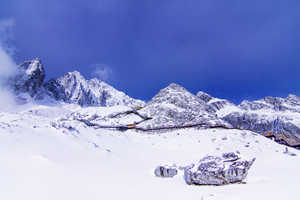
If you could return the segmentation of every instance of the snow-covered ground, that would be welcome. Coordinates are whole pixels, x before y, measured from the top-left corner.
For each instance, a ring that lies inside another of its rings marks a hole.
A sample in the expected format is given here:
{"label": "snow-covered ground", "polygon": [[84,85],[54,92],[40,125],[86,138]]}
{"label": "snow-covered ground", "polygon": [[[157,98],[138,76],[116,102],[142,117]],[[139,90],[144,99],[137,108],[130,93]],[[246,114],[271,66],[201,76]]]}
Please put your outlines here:
{"label": "snow-covered ground", "polygon": [[[197,130],[193,128],[162,132],[147,133],[130,130],[124,132],[88,127],[83,123],[75,120],[68,120],[72,112],[77,111],[82,114],[86,113],[86,109],[81,112],[80,107],[69,105],[59,107],[39,105],[16,113],[0,112],[0,200],[31,200],[35,199],[50,200],[79,200],[86,199],[90,200],[109,199],[135,200],[170,199],[210,200],[223,199],[227,200],[256,199],[279,199],[299,199],[298,184],[300,177],[300,151],[288,147],[289,151],[298,154],[298,156],[285,155],[286,147],[250,131],[214,129]],[[204,157],[208,153],[237,151],[251,158],[257,157],[250,170],[244,184],[235,184],[223,186],[197,186],[187,185],[184,180],[182,171],[173,178],[158,178],[154,176],[154,170],[156,166],[166,163],[174,163],[178,166],[185,166]],[[50,125],[57,122],[62,117],[73,127],[71,129]],[[92,109],[87,113],[94,112],[101,116],[101,112],[112,113],[119,109],[113,108],[100,108],[97,112]]]}

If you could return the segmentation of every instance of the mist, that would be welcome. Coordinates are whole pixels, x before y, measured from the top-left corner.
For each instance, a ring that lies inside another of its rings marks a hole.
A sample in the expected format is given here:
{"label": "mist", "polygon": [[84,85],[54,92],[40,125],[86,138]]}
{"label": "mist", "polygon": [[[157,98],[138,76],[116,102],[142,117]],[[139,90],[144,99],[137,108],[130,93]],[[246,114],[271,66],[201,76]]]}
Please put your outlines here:
{"label": "mist", "polygon": [[12,111],[15,105],[15,98],[13,94],[12,88],[10,87],[9,80],[15,76],[18,72],[18,66],[14,61],[12,57],[12,50],[13,48],[6,45],[7,41],[11,36],[11,30],[14,24],[13,20],[9,19],[9,20],[0,21],[0,95],[0,110],[3,111]]}

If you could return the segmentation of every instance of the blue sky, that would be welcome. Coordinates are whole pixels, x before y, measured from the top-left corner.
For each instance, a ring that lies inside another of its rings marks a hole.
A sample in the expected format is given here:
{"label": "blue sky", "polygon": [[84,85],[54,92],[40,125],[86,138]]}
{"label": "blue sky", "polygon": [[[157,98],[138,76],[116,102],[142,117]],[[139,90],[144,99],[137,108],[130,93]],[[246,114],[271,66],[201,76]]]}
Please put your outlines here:
{"label": "blue sky", "polygon": [[53,77],[57,78],[70,71],[78,70],[86,79],[97,77],[136,99],[149,100],[161,89],[172,83],[180,84],[191,92],[195,94],[199,91],[204,91],[216,97],[228,99],[238,104],[244,99],[255,100],[268,96],[286,97],[290,93],[300,96],[300,1],[296,0],[292,1],[270,0],[259,1],[255,0],[209,0],[205,1],[199,0],[180,1],[176,0],[154,0],[150,1],[136,0],[75,0],[71,1],[63,0],[53,0],[49,1],[37,0],[0,0],[0,21],[11,24],[2,43],[10,53],[17,64],[37,57],[41,59],[46,71],[46,81]]}

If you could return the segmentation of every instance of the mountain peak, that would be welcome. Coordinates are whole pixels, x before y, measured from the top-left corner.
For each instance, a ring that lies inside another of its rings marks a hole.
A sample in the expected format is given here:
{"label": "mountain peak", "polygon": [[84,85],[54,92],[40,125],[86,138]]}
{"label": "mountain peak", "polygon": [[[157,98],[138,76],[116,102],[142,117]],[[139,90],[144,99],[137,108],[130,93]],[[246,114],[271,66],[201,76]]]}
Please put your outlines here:
{"label": "mountain peak", "polygon": [[188,92],[188,90],[187,90],[182,86],[175,83],[171,83],[168,87],[164,88],[167,90],[171,89],[172,90],[179,92]]}
{"label": "mountain peak", "polygon": [[24,62],[23,63],[19,65],[20,72],[14,79],[14,85],[13,85],[15,93],[18,95],[22,93],[27,93],[33,98],[42,98],[42,96],[36,94],[42,90],[42,88],[41,87],[43,83],[45,75],[45,71],[41,62],[40,59],[37,58],[32,60]]}

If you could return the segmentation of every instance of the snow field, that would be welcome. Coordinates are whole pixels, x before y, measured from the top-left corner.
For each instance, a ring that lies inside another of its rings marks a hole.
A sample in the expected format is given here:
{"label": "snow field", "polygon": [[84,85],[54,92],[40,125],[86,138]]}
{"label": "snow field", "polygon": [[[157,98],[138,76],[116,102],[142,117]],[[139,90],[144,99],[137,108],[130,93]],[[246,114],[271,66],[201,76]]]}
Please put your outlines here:
{"label": "snow field", "polygon": [[[130,200],[145,199],[189,199],[193,200],[210,199],[294,199],[298,199],[297,183],[300,177],[300,156],[297,149],[287,148],[293,152],[299,156],[290,156],[283,153],[286,147],[250,131],[214,129],[197,130],[193,128],[177,130],[169,132],[158,132],[149,134],[130,130],[124,132],[102,129],[95,129],[77,121],[68,121],[75,129],[71,131],[64,128],[56,128],[50,125],[56,118],[72,112],[73,108],[62,110],[61,115],[56,109],[46,108],[31,115],[28,110],[21,113],[0,113],[0,199],[6,200],[23,199],[63,200],[68,199],[76,200],[87,199],[126,199]],[[154,168],[161,164],[174,163],[178,166],[185,166],[202,158],[209,153],[220,152],[239,151],[240,153],[256,160],[250,169],[244,184],[236,184],[218,187],[214,186],[191,186],[186,184],[182,176],[182,171],[173,178],[158,178],[154,176]]]}

